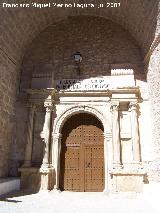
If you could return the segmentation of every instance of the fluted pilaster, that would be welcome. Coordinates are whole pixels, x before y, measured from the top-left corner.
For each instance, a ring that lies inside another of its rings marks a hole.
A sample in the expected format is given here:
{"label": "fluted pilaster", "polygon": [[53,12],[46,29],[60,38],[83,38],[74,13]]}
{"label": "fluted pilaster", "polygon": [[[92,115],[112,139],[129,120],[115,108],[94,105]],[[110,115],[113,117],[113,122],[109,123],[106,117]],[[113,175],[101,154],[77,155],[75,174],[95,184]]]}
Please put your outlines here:
{"label": "fluted pilaster", "polygon": [[120,135],[119,118],[119,102],[112,102],[111,111],[112,109],[112,133],[113,149],[113,163],[116,165],[120,165],[121,163],[121,152],[120,139]]}
{"label": "fluted pilaster", "polygon": [[32,104],[30,104],[29,107],[29,116],[28,120],[27,133],[26,142],[25,157],[23,167],[30,167],[32,162],[31,163],[32,159],[32,155],[33,139],[34,123],[34,119],[36,106]]}
{"label": "fluted pilaster", "polygon": [[131,126],[132,138],[133,154],[133,160],[136,162],[140,162],[141,160],[140,149],[140,145],[139,130],[138,117],[137,113],[138,109],[138,104],[135,102],[130,102],[129,109],[129,110],[131,114]]}

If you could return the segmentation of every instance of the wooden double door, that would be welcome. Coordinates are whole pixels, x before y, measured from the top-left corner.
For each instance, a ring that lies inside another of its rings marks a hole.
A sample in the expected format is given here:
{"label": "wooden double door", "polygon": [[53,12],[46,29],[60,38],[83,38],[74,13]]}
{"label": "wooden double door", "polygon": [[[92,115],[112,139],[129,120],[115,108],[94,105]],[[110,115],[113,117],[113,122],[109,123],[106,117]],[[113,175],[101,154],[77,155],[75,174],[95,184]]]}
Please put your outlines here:
{"label": "wooden double door", "polygon": [[89,114],[85,113],[82,113],[75,115],[68,119],[64,125],[62,131],[61,159],[60,166],[60,190],[79,191],[91,192],[94,191],[103,191],[104,187],[104,144],[103,127],[100,121],[95,117]]}

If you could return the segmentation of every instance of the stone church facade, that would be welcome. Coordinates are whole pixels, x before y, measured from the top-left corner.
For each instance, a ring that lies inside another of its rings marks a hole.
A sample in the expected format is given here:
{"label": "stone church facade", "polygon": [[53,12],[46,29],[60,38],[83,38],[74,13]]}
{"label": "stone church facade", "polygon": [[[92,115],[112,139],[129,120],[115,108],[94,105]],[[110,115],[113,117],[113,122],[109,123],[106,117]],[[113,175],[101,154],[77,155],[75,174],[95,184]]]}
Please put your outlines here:
{"label": "stone church facade", "polygon": [[21,189],[44,190],[95,191],[120,192],[141,192],[150,184],[159,182],[159,167],[160,163],[159,156],[160,143],[159,139],[160,133],[159,98],[160,61],[159,46],[159,1],[150,1],[150,3],[140,0],[136,2],[121,0],[121,8],[115,8],[95,9],[91,8],[77,9],[62,8],[46,9],[14,8],[0,9],[2,22],[0,26],[2,30],[0,41],[1,47],[0,51],[1,93],[1,132],[0,149],[1,153],[0,178],[15,177],[21,177]]}

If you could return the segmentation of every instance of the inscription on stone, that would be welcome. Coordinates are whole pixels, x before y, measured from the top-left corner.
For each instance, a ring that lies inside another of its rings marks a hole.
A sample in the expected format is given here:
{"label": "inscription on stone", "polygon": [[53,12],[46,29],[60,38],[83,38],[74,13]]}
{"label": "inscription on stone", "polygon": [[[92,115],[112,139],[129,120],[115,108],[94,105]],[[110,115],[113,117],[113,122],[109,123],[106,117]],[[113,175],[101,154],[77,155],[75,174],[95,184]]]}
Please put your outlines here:
{"label": "inscription on stone", "polygon": [[109,77],[97,77],[99,78],[82,79],[66,79],[56,80],[55,83],[55,87],[57,90],[74,91],[78,90],[79,91],[84,90],[88,91],[93,90],[105,90],[109,88]]}

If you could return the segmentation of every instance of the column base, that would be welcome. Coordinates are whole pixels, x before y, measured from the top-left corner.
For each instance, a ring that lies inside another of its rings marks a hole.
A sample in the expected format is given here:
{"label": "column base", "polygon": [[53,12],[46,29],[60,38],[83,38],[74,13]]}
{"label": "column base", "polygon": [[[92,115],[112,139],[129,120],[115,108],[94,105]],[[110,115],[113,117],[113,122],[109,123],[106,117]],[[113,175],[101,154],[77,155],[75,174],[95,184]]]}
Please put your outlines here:
{"label": "column base", "polygon": [[61,193],[62,191],[58,188],[56,188],[55,185],[53,190],[51,190],[51,192],[56,193]]}
{"label": "column base", "polygon": [[53,167],[50,166],[52,165],[45,165],[47,164],[43,165],[42,166],[39,171],[40,173],[41,179],[41,183],[40,190],[52,190],[54,188],[55,180],[55,172]]}
{"label": "column base", "polygon": [[110,194],[110,190],[108,189],[104,189],[103,192],[105,195],[109,196]]}

